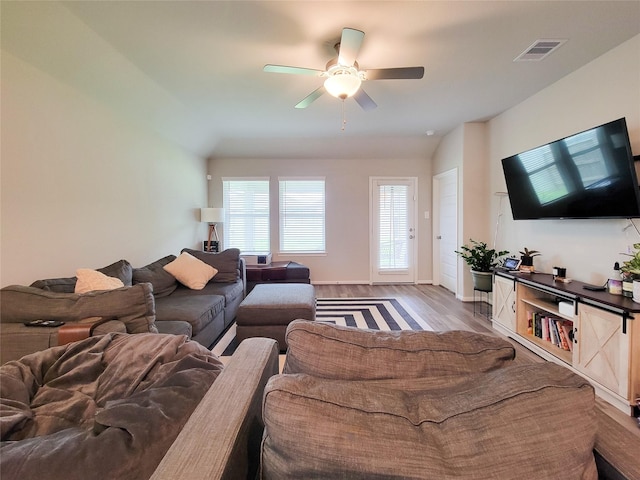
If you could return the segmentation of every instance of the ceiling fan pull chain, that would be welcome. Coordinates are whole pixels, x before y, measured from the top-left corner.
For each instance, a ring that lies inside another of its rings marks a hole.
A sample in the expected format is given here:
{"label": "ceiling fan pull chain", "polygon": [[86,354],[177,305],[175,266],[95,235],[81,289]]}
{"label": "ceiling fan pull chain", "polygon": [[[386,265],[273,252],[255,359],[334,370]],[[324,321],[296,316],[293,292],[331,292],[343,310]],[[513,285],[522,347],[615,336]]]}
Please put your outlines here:
{"label": "ceiling fan pull chain", "polygon": [[345,109],[345,102],[343,98],[342,101],[342,126],[341,130],[344,131],[345,131],[346,126]]}

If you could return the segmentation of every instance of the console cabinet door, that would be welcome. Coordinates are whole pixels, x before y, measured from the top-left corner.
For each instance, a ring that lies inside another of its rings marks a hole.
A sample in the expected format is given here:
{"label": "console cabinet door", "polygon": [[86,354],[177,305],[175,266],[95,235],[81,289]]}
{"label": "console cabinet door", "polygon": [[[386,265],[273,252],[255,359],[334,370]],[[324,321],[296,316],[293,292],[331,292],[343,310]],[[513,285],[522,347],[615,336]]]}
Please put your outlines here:
{"label": "console cabinet door", "polygon": [[605,387],[624,398],[628,398],[629,391],[629,374],[630,336],[629,332],[623,333],[623,320],[621,315],[609,312],[584,304],[580,304],[578,320],[575,333],[576,343],[574,342],[573,365],[576,369]]}
{"label": "console cabinet door", "polygon": [[515,288],[513,279],[506,278],[495,275],[494,277],[493,300],[494,304],[493,309],[493,320],[509,330],[515,332],[516,330]]}

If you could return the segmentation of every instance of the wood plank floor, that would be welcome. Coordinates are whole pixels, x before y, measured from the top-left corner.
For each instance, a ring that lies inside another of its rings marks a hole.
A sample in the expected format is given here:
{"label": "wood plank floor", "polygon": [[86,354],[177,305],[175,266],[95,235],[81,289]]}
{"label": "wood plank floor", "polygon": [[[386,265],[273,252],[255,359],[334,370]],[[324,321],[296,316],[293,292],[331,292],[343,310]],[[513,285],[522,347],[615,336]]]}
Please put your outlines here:
{"label": "wood plank floor", "polygon": [[[404,302],[418,315],[428,322],[436,330],[448,330],[459,329],[497,336],[508,340],[516,347],[516,363],[542,362],[546,361],[518,343],[493,330],[487,310],[490,306],[484,302],[476,304],[474,313],[474,304],[470,302],[462,302],[455,298],[454,294],[444,288],[430,285],[315,285],[316,298],[388,297],[394,297]],[[614,452],[616,460],[625,464],[627,478],[640,478],[640,429],[635,418],[626,415],[616,408],[597,398],[598,419],[602,429],[607,432],[606,439],[602,436],[602,449],[607,452]]]}

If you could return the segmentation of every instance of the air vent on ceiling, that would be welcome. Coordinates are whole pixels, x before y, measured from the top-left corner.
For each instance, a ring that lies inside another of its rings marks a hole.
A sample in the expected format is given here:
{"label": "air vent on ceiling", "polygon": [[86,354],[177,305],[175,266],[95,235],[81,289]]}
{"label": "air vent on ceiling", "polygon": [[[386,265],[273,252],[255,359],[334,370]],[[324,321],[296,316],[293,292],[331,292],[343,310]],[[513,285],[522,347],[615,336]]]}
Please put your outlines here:
{"label": "air vent on ceiling", "polygon": [[535,42],[522,53],[513,60],[517,62],[524,61],[541,61],[567,41],[566,39],[546,39],[542,40],[538,40]]}

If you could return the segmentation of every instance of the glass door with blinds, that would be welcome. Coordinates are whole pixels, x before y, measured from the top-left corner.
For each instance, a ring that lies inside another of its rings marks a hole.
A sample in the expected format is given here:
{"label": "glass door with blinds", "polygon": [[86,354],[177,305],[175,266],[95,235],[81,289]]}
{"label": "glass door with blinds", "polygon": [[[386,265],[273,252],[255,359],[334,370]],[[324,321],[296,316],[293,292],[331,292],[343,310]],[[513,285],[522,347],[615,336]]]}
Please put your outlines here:
{"label": "glass door with blinds", "polygon": [[371,233],[370,243],[371,257],[371,283],[415,283],[416,279],[415,259],[416,239],[416,223],[415,219],[416,205],[416,178],[372,178],[370,180],[370,187],[371,197],[370,201]]}

